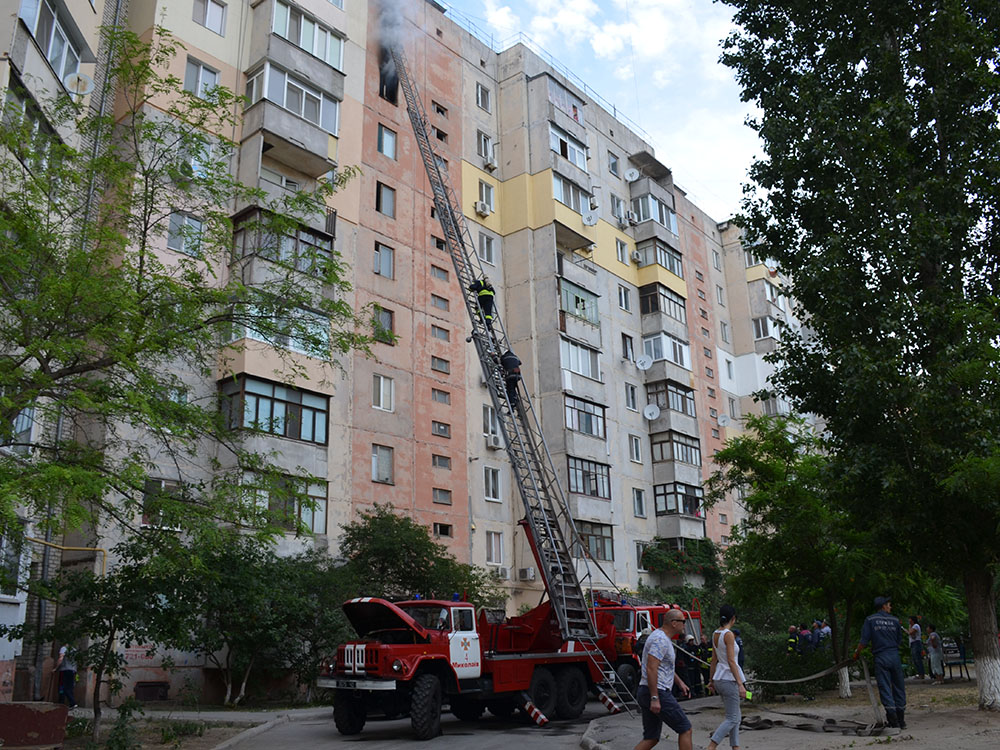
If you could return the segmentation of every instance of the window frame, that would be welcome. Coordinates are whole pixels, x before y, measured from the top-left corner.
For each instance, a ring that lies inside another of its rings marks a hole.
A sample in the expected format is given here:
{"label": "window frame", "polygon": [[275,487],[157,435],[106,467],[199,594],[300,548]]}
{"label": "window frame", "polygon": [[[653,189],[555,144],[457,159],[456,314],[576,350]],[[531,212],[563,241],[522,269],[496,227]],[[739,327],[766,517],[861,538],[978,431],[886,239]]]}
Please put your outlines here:
{"label": "window frame", "polygon": [[[376,409],[380,411],[390,412],[394,412],[394,379],[378,373],[373,373],[372,392],[372,408]],[[388,405],[384,404],[388,401]]]}
{"label": "window frame", "polygon": [[[231,429],[247,429],[281,438],[305,442],[315,445],[328,445],[329,437],[328,423],[330,396],[293,387],[241,373],[234,378],[227,378],[219,383],[223,401],[224,414]],[[297,412],[298,434],[286,434],[285,427],[297,423],[289,415]],[[246,410],[248,402],[248,394],[253,400],[253,419],[248,422]],[[311,424],[307,433],[314,437],[302,437],[307,409]],[[298,401],[283,397],[279,393],[299,394]],[[262,418],[261,399],[266,399],[270,402]],[[274,417],[276,403],[283,404],[281,416]],[[281,431],[270,429],[280,425]]]}
{"label": "window frame", "polygon": [[[566,429],[588,435],[603,440],[607,440],[606,407],[600,404],[573,396],[569,394],[564,394],[564,422]],[[593,429],[583,429],[588,425]]]}
{"label": "window frame", "polygon": [[[199,25],[221,36],[225,37],[225,29],[228,13],[228,7],[226,3],[219,2],[219,0],[194,0],[192,16],[192,20]],[[212,7],[219,8],[219,29],[209,25]],[[204,8],[203,19],[199,19],[198,15],[199,5]]]}
{"label": "window frame", "polygon": [[487,502],[498,503],[502,503],[501,476],[499,467],[483,466],[483,474],[484,500]]}
{"label": "window frame", "polygon": [[[371,466],[371,482],[381,484],[394,485],[394,447],[380,444],[372,443]],[[387,465],[387,471],[382,471],[384,465]]]}
{"label": "window frame", "polygon": [[390,280],[394,280],[395,252],[393,248],[378,241],[375,241],[373,260],[373,270],[374,274]]}
{"label": "window frame", "polygon": [[[397,157],[398,133],[380,122],[377,124],[377,151],[387,157],[395,161]],[[389,153],[390,148],[386,146],[391,143],[391,153]]]}
{"label": "window frame", "polygon": [[610,474],[610,465],[571,456],[567,456],[567,490],[572,493],[610,501],[612,500]]}
{"label": "window frame", "polygon": [[376,181],[375,211],[385,216],[394,219],[396,218],[396,189],[380,181]]}
{"label": "window frame", "polygon": [[490,88],[477,81],[476,84],[476,102],[478,107],[489,113],[492,113],[492,93]]}

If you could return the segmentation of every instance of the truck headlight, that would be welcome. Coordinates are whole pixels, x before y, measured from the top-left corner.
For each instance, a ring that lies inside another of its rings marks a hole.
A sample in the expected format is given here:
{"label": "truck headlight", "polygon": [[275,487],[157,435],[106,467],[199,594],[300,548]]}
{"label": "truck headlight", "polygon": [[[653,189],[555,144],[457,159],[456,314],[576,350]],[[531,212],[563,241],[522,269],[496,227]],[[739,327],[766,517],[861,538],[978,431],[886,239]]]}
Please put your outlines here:
{"label": "truck headlight", "polygon": [[399,658],[393,661],[391,667],[393,672],[400,673],[404,672],[404,667],[403,663]]}

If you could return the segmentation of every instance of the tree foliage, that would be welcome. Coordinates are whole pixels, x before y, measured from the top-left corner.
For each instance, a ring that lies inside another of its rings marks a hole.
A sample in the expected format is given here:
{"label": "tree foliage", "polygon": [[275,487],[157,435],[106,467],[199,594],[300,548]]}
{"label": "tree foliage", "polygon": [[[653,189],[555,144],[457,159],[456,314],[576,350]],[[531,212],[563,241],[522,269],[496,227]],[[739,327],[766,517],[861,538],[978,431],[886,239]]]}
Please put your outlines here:
{"label": "tree foliage", "polygon": [[1000,558],[1000,445],[997,415],[1000,404],[1000,319],[998,301],[1000,182],[1000,22],[994,0],[905,0],[814,3],[803,0],[724,0],[736,9],[737,30],[727,41],[723,60],[735,70],[746,99],[758,103],[760,114],[751,124],[761,137],[764,155],[750,170],[757,190],[748,194],[743,224],[757,255],[774,257],[793,283],[787,291],[801,307],[809,336],[783,338],[776,384],[799,410],[823,418],[858,522],[870,527],[885,546],[920,556],[930,570],[964,580],[979,676],[981,706],[1000,709],[1000,653],[997,646],[995,577]]}
{"label": "tree foliage", "polygon": [[[220,415],[213,385],[218,366],[246,335],[275,345],[286,377],[303,371],[302,362],[289,347],[326,361],[351,349],[366,349],[371,338],[346,298],[342,263],[335,252],[301,242],[290,256],[283,241],[306,217],[327,216],[326,200],[355,170],[342,168],[337,177],[278,201],[233,177],[234,133],[243,99],[220,86],[195,96],[167,67],[180,48],[164,29],[156,29],[150,43],[122,30],[110,30],[102,43],[111,50],[108,107],[82,109],[63,96],[35,102],[13,82],[0,122],[0,334],[0,442],[10,449],[0,453],[0,534],[16,533],[15,508],[56,529],[108,522],[134,528],[147,478],[154,466],[172,466],[186,481],[183,496],[165,496],[163,506],[178,500],[178,515],[191,524],[200,519],[250,524],[260,521],[232,490],[248,470],[263,474],[273,467],[270,456],[243,448],[238,430]],[[256,238],[234,255],[234,211],[248,205],[262,207],[260,217],[239,228]],[[267,266],[267,284],[253,283],[249,265]]]}
{"label": "tree foliage", "polygon": [[370,512],[361,512],[360,520],[344,525],[340,549],[359,596],[372,596],[390,599],[410,598],[417,594],[427,598],[450,599],[456,593],[479,605],[494,606],[503,601],[504,596],[488,571],[480,567],[457,562],[443,545],[431,538],[427,529],[410,518],[396,514],[391,505],[375,505]]}

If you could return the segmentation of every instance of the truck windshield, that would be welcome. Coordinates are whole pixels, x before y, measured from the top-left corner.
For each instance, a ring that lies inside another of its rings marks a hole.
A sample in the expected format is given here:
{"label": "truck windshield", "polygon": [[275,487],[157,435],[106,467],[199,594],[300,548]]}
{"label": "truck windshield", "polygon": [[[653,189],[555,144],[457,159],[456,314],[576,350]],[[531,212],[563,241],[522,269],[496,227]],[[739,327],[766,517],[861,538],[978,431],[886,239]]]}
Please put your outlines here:
{"label": "truck windshield", "polygon": [[451,630],[451,625],[450,609],[443,608],[438,605],[419,605],[409,604],[399,606],[402,610],[424,628],[432,630]]}
{"label": "truck windshield", "polygon": [[616,630],[620,633],[629,633],[633,632],[634,624],[634,612],[630,610],[616,610],[614,613],[614,625]]}

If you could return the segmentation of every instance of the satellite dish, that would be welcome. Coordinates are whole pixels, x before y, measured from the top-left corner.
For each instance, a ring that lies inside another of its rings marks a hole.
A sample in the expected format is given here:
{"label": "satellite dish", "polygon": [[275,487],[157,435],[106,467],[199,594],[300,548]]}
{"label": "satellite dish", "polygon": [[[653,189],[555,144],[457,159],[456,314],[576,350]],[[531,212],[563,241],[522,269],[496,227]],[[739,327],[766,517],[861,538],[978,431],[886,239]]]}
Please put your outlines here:
{"label": "satellite dish", "polygon": [[595,210],[585,212],[582,216],[582,221],[585,226],[593,226],[597,224],[599,217],[599,213]]}
{"label": "satellite dish", "polygon": [[731,420],[728,414],[721,414],[718,418],[718,423],[721,427],[725,427],[729,424]]}
{"label": "satellite dish", "polygon": [[79,73],[69,73],[63,80],[63,84],[69,92],[77,96],[84,96],[92,92],[94,88],[94,82],[89,76]]}
{"label": "satellite dish", "polygon": [[638,169],[634,168],[630,168],[624,172],[624,178],[629,182],[634,182],[640,178],[640,173]]}
{"label": "satellite dish", "polygon": [[644,371],[649,370],[653,363],[652,358],[647,355],[643,354],[636,357],[635,362],[638,369]]}
{"label": "satellite dish", "polygon": [[654,403],[649,403],[644,408],[642,412],[643,416],[648,420],[652,421],[658,418],[660,414],[660,409],[658,405]]}

